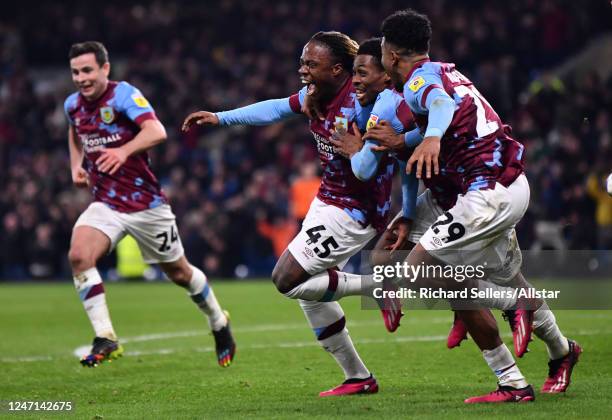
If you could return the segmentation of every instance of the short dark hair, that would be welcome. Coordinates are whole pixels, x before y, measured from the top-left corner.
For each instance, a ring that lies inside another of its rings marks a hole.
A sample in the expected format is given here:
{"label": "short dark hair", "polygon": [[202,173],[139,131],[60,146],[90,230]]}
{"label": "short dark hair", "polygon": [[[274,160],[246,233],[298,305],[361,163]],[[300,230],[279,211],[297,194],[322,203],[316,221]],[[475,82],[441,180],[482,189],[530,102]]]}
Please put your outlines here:
{"label": "short dark hair", "polygon": [[97,41],[85,41],[87,42],[76,43],[71,46],[68,55],[70,60],[81,55],[89,53],[93,53],[97,62],[99,66],[101,66],[109,61],[108,51],[103,44]]}
{"label": "short dark hair", "polygon": [[381,31],[385,37],[385,41],[390,43],[404,50],[402,53],[407,54],[415,53],[419,54],[428,53],[432,34],[431,23],[428,17],[411,9],[405,9],[394,13],[387,17],[383,22],[381,26]]}
{"label": "short dark hair", "polygon": [[325,32],[321,31],[312,36],[311,40],[322,44],[328,48],[333,56],[343,67],[347,71],[352,72],[353,62],[359,47],[358,43],[345,34],[335,31],[329,31]]}
{"label": "short dark hair", "polygon": [[377,65],[380,69],[384,70],[382,63],[382,57],[381,38],[370,38],[360,44],[357,55],[367,55],[372,56],[375,60]]}

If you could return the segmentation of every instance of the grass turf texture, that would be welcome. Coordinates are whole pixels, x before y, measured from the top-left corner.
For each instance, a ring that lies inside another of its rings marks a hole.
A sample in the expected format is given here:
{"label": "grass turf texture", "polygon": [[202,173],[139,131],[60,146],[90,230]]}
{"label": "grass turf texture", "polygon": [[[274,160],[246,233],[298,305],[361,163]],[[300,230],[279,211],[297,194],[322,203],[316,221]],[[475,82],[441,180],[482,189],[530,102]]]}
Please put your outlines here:
{"label": "grass turf texture", "polygon": [[[395,335],[387,333],[378,311],[360,309],[360,298],[348,298],[341,302],[346,312],[351,335],[363,359],[379,380],[380,392],[375,395],[321,399],[317,393],[339,384],[343,378],[331,357],[318,346],[297,303],[280,296],[269,282],[214,282],[214,289],[222,305],[231,312],[234,332],[238,345],[237,356],[231,368],[223,369],[216,364],[212,337],[208,334],[206,322],[182,290],[170,284],[106,284],[107,296],[116,331],[123,339],[126,355],[118,361],[92,369],[82,368],[72,353],[77,347],[90,343],[93,335],[80,302],[70,284],[0,284],[0,400],[7,416],[6,401],[74,401],[73,418],[234,418],[239,417],[285,418],[292,417],[325,418],[347,416],[398,418],[482,417],[491,418],[610,418],[612,387],[612,311],[558,311],[557,318],[562,330],[581,344],[585,351],[574,373],[573,382],[566,395],[536,395],[536,402],[530,404],[464,405],[463,398],[494,390],[495,380],[472,341],[464,342],[460,348],[450,351],[445,348],[445,338],[452,321],[451,312],[418,310],[407,313]],[[531,352],[517,363],[537,391],[547,375],[547,356],[543,344],[537,339],[530,346]],[[507,345],[512,348],[507,324],[499,321]],[[38,412],[24,415],[42,417],[54,414]]]}

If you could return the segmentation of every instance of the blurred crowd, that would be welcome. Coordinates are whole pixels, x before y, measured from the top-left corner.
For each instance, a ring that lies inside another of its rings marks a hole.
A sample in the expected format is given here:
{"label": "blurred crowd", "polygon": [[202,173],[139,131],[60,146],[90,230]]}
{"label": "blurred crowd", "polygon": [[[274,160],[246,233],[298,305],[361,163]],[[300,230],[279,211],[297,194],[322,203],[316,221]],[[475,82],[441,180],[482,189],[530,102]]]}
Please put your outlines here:
{"label": "blurred crowd", "polygon": [[[183,134],[179,127],[186,114],[198,109],[223,110],[265,99],[289,96],[301,87],[296,71],[302,46],[317,30],[340,30],[360,41],[378,34],[382,18],[408,4],[394,1],[367,2],[348,0],[296,2],[265,0],[223,0],[216,2],[127,2],[110,0],[102,3],[74,2],[38,2],[36,14],[23,4],[8,5],[0,18],[0,236],[0,279],[68,277],[69,273],[66,257],[73,223],[90,201],[89,193],[71,187],[63,100],[72,90],[66,52],[74,41],[101,40],[110,52],[113,79],[130,81],[146,95],[170,135],[167,142],[152,152],[153,168],[172,203],[188,258],[212,276],[267,276],[280,252],[296,232],[318,183],[318,158],[305,120],[299,118],[265,128],[206,129]],[[532,190],[531,207],[518,228],[522,248],[612,249],[612,204],[602,188],[604,175],[612,169],[612,79],[602,80],[594,71],[585,77],[558,77],[551,71],[609,28],[610,9],[606,2],[573,2],[560,0],[472,1],[417,0],[408,5],[429,15],[434,26],[431,59],[454,62],[476,85],[527,148],[527,172]]]}

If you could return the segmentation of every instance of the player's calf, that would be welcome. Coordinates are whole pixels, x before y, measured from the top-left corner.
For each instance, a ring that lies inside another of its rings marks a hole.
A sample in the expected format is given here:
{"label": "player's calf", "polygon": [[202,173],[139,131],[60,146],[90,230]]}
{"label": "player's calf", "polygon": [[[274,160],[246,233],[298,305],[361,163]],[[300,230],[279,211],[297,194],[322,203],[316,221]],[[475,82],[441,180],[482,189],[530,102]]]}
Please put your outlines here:
{"label": "player's calf", "polygon": [[220,366],[225,367],[229,366],[233,362],[236,346],[229,325],[229,318],[227,312],[222,310],[213,290],[210,286],[206,276],[201,270],[196,267],[191,265],[183,255],[181,258],[176,261],[169,263],[161,263],[160,267],[172,281],[188,290],[191,299],[206,316],[208,320],[209,326],[215,339],[215,347],[217,355],[217,360]]}

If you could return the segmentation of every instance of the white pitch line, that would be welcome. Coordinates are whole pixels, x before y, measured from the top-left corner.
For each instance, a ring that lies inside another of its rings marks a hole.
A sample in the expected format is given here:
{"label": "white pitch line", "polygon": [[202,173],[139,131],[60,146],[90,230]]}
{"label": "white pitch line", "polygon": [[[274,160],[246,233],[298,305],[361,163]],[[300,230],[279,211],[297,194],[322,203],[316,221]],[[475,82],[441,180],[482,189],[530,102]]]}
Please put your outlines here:
{"label": "white pitch line", "polygon": [[[158,333],[142,335],[131,337],[121,338],[121,343],[155,341],[160,340],[207,335],[211,333],[204,329],[199,330],[193,330],[164,333]],[[309,329],[306,321],[300,323],[280,324],[265,324],[250,326],[232,327],[233,331],[239,333],[250,333],[276,331],[281,331],[299,329]],[[370,321],[347,321],[348,328],[355,327],[362,327],[383,325],[382,320]],[[450,326],[452,322],[452,317],[439,317],[428,319],[424,322],[429,323],[448,323]],[[402,325],[413,324],[422,324],[423,320],[411,318],[402,320]]]}
{"label": "white pitch line", "polygon": [[[447,335],[431,335],[429,336],[398,336],[376,339],[354,339],[355,344],[374,344],[442,341],[446,339]],[[122,343],[133,342],[140,342],[162,340],[172,338],[188,337],[208,334],[204,331],[184,331],[182,332],[151,334],[122,339]],[[239,346],[243,349],[297,348],[308,347],[318,347],[319,343],[315,340],[303,342],[283,342],[271,344],[256,344]],[[234,330],[242,333],[252,331],[276,331],[306,328],[303,323],[296,324],[263,324],[258,326],[237,328]],[[160,355],[174,354],[185,349],[167,348],[163,349],[136,351],[128,351],[123,354],[127,356]],[[50,356],[27,356],[23,357],[6,357],[0,358],[0,362],[7,363],[37,362],[55,360]],[[612,330],[579,330],[568,335],[588,336],[593,335],[612,335]],[[380,321],[349,322],[349,327],[359,327],[379,325]],[[82,345],[73,351],[73,355],[80,357],[89,351],[91,345]],[[427,323],[450,322],[448,318],[434,318],[424,321]],[[194,350],[198,352],[214,352],[214,347],[202,347]],[[501,336],[507,339],[512,334],[506,333]],[[404,322],[405,325],[413,322]],[[416,323],[420,320],[412,320]]]}
{"label": "white pitch line", "polygon": [[22,357],[16,357],[0,358],[0,362],[5,363],[11,363],[28,362],[51,361],[54,359],[50,356],[26,356]]}
{"label": "white pitch line", "polygon": [[[428,336],[398,336],[386,338],[368,339],[353,339],[354,343],[359,345],[397,343],[422,342],[429,342],[442,341],[446,340],[447,335],[430,335]],[[249,350],[254,349],[291,348],[318,347],[321,345],[314,339],[310,341],[284,342],[269,344],[255,344],[240,346],[240,348]],[[184,349],[171,349],[162,349],[146,351],[129,351],[123,354],[127,356],[158,355],[174,354],[186,350]],[[592,335],[608,335],[612,334],[612,330],[580,330],[569,335],[587,336]],[[215,351],[214,347],[204,347],[195,349],[196,352],[207,353]],[[512,333],[504,333],[499,335],[503,338],[510,338]]]}

